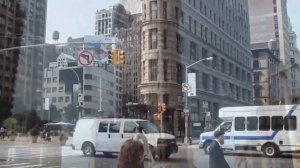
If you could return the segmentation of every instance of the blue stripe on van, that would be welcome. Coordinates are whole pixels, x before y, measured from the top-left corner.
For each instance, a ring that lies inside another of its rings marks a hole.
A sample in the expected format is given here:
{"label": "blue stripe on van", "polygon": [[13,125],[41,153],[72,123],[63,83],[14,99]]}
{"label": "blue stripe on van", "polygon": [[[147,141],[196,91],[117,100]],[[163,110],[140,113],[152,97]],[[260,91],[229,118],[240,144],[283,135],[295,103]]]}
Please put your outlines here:
{"label": "blue stripe on van", "polygon": [[[279,131],[275,131],[271,134],[273,135],[267,136],[233,136],[234,140],[271,140],[277,135]],[[298,105],[294,105],[291,109],[286,116],[290,116],[295,112],[295,108],[296,109]],[[204,136],[203,139],[206,140],[211,140],[215,138],[212,136]],[[224,139],[230,139],[230,136],[225,136]]]}

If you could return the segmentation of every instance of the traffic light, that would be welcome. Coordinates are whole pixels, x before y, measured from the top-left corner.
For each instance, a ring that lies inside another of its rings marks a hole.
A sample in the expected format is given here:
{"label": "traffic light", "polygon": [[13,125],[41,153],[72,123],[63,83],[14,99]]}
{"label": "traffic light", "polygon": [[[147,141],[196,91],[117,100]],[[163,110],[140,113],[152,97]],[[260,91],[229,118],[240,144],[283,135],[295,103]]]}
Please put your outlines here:
{"label": "traffic light", "polygon": [[111,64],[112,62],[112,58],[111,51],[108,51],[108,59],[107,64]]}
{"label": "traffic light", "polygon": [[161,104],[162,108],[161,107],[163,113],[164,111],[165,113],[166,107],[165,103],[163,103]]}
{"label": "traffic light", "polygon": [[108,59],[107,63],[110,64],[114,65],[118,64],[118,51],[116,50],[111,50],[113,51],[108,51]]}
{"label": "traffic light", "polygon": [[119,50],[118,57],[118,64],[125,64],[125,52],[123,50]]}

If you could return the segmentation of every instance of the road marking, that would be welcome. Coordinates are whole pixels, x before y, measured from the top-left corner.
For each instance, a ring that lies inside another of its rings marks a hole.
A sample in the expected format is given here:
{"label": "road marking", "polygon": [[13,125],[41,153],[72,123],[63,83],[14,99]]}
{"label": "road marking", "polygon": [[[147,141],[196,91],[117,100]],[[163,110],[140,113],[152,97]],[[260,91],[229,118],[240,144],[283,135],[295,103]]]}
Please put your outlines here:
{"label": "road marking", "polygon": [[45,164],[39,164],[35,165],[31,165],[18,167],[12,167],[15,168],[27,168],[36,167],[40,167],[44,165]]}
{"label": "road marking", "polygon": [[13,166],[28,165],[30,163],[19,163],[15,164],[10,164],[0,165],[0,167],[4,167]]}

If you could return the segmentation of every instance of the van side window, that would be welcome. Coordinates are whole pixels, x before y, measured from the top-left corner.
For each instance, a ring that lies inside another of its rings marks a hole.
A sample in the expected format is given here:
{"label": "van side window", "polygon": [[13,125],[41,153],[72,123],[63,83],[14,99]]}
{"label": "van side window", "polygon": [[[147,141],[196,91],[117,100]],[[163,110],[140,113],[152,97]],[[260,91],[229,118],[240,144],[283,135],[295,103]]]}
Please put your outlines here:
{"label": "van side window", "polygon": [[283,123],[284,125],[283,117],[281,116],[273,116],[271,120],[272,122],[271,121],[272,129],[273,130],[283,130]]}
{"label": "van side window", "polygon": [[258,128],[258,118],[256,117],[247,117],[247,130],[250,131],[256,131]]}
{"label": "van side window", "polygon": [[286,116],[284,119],[284,124],[285,130],[296,130],[297,128],[297,120],[296,116]]}
{"label": "van side window", "polygon": [[245,118],[243,117],[236,117],[235,120],[235,130],[238,131],[244,131],[245,129]]}
{"label": "van side window", "polygon": [[125,122],[124,127],[124,133],[135,133],[135,128],[138,126],[133,122]]}
{"label": "van side window", "polygon": [[119,133],[120,131],[120,122],[111,122],[109,128],[109,133]]}
{"label": "van side window", "polygon": [[225,123],[221,126],[221,130],[225,132],[231,132],[231,128],[232,124],[231,122],[227,122]]}
{"label": "van side window", "polygon": [[263,116],[259,117],[259,130],[263,131],[267,131],[270,130],[270,117],[266,116]]}
{"label": "van side window", "polygon": [[108,127],[108,123],[104,122],[101,122],[99,125],[98,133],[99,132],[105,132],[106,134]]}

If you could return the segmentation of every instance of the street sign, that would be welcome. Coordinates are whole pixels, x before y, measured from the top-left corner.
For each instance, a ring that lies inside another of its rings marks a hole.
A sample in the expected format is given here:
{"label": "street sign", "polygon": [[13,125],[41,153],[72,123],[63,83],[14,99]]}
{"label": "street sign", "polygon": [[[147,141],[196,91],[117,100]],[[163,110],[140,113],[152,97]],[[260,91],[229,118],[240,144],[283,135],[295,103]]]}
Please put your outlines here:
{"label": "street sign", "polygon": [[203,101],[203,107],[204,109],[208,109],[209,107],[208,108],[209,105],[207,101]]}
{"label": "street sign", "polygon": [[183,110],[184,113],[189,113],[189,109],[185,108]]}
{"label": "street sign", "polygon": [[188,83],[190,87],[190,92],[189,90],[188,96],[196,96],[196,73],[188,73]]}
{"label": "street sign", "polygon": [[191,86],[187,83],[182,83],[182,91],[185,92],[190,92],[191,90]]}
{"label": "street sign", "polygon": [[78,59],[78,63],[82,66],[92,66],[93,64],[93,58],[94,60],[92,52],[88,51],[89,50],[86,50],[82,51],[79,55]]}

